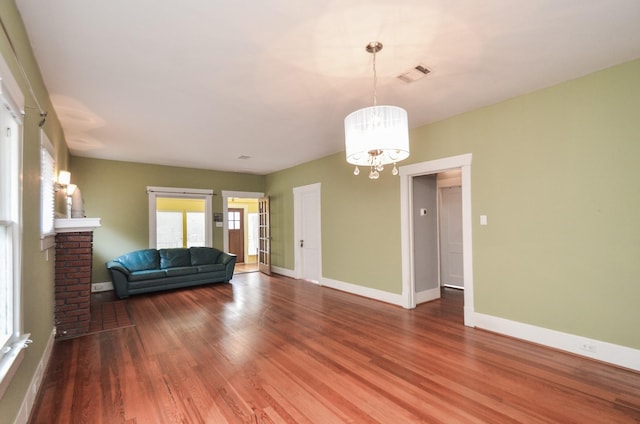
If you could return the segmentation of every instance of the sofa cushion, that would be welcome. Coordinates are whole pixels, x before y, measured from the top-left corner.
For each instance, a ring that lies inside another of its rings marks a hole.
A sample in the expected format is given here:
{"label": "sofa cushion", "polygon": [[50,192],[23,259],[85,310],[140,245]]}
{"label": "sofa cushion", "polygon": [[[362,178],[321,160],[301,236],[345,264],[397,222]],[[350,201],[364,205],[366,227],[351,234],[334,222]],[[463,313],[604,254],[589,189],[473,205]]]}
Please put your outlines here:
{"label": "sofa cushion", "polygon": [[203,247],[190,247],[191,261],[191,265],[197,266],[198,265],[215,264],[221,252],[215,248]]}
{"label": "sofa cushion", "polygon": [[221,264],[209,264],[205,265],[200,265],[196,267],[199,273],[200,272],[201,273],[219,271],[225,271],[225,265]]}
{"label": "sofa cushion", "polygon": [[128,253],[117,258],[113,261],[120,263],[131,272],[154,269],[158,269],[160,264],[159,255],[157,249],[145,249]]}
{"label": "sofa cushion", "polygon": [[140,281],[145,280],[156,279],[166,277],[166,272],[163,270],[156,269],[154,270],[144,270],[133,272],[128,276],[128,281]]}
{"label": "sofa cushion", "polygon": [[189,249],[179,248],[171,248],[167,249],[159,249],[160,261],[160,268],[163,269],[177,267],[187,267],[191,265],[191,262]]}
{"label": "sofa cushion", "polygon": [[184,275],[195,274],[198,272],[197,268],[195,267],[188,266],[186,267],[178,267],[165,269],[164,272],[166,272],[167,277]]}

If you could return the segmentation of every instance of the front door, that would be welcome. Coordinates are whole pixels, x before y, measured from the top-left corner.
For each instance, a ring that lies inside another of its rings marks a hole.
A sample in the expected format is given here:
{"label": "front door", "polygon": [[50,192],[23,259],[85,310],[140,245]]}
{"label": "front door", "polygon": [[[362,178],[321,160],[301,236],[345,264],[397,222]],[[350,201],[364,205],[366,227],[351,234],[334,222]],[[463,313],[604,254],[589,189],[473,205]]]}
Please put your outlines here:
{"label": "front door", "polygon": [[236,261],[238,263],[245,263],[244,252],[244,210],[233,208],[228,210],[228,229],[229,251],[237,256]]}

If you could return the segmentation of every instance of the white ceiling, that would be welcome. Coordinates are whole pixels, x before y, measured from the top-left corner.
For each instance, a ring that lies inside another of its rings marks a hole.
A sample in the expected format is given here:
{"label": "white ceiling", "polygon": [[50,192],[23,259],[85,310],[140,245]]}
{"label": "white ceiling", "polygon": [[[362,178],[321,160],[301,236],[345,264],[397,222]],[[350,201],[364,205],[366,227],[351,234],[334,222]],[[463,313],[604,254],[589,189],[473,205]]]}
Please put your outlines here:
{"label": "white ceiling", "polygon": [[[551,85],[640,57],[640,0],[279,0],[246,2],[227,0],[64,0],[48,1],[16,0],[72,154],[88,157],[261,174],[273,172],[344,150],[344,117],[353,110],[372,105],[372,56],[364,51],[367,43],[376,39],[385,45],[377,57],[378,103],[405,107],[412,128]],[[432,69],[432,74],[410,85],[395,78],[420,63]]]}

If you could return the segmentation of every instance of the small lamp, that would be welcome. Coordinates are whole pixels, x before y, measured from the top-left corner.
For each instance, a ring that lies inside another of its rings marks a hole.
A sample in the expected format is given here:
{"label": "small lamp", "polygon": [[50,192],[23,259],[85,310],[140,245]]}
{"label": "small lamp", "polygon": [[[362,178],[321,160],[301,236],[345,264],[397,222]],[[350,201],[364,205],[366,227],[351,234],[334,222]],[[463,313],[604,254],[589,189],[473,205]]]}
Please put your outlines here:
{"label": "small lamp", "polygon": [[67,201],[66,216],[68,219],[72,218],[72,196],[75,191],[76,191],[77,187],[77,185],[73,184],[68,184],[65,191],[66,191]]}
{"label": "small lamp", "polygon": [[71,175],[69,171],[61,170],[58,175],[58,180],[57,182],[60,186],[65,187],[70,184],[70,179]]}

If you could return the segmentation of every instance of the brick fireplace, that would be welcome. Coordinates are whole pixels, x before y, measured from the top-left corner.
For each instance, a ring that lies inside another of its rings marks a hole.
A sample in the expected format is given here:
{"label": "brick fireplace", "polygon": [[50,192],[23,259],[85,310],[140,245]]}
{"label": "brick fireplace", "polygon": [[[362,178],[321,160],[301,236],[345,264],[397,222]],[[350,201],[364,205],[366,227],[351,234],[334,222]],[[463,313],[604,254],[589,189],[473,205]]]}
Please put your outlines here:
{"label": "brick fireplace", "polygon": [[61,338],[75,337],[88,333],[90,322],[90,308],[91,280],[93,256],[93,230],[100,225],[100,218],[73,218],[69,219],[56,219],[56,226],[55,292],[55,315],[56,337]]}

